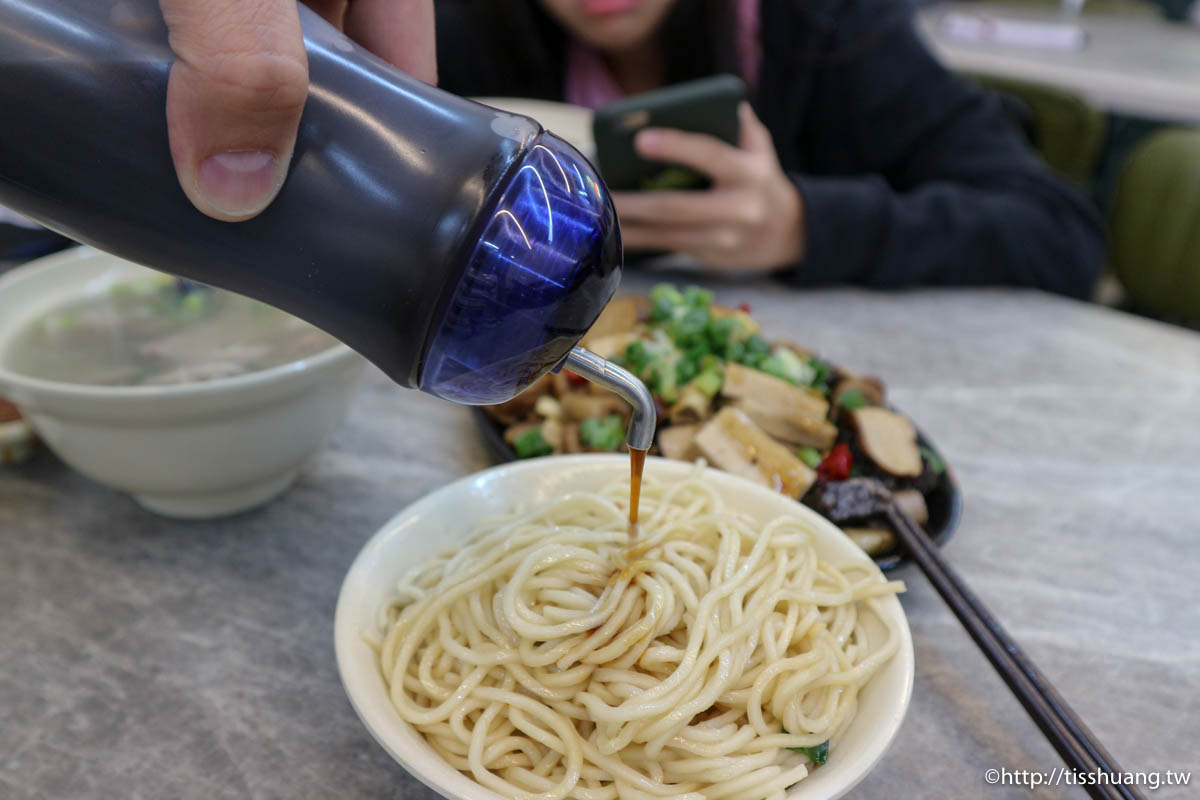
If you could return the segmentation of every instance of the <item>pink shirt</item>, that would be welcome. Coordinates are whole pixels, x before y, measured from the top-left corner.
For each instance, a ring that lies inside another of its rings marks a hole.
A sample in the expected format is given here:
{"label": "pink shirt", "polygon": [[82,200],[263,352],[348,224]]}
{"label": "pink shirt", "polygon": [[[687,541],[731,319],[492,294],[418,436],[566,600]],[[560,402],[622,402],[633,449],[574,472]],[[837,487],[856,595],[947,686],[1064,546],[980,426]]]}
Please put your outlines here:
{"label": "pink shirt", "polygon": [[[622,97],[623,93],[605,64],[600,54],[575,40],[571,40],[568,46],[566,69],[566,100],[570,103],[592,109],[596,109]],[[759,0],[733,0],[736,17],[735,43],[741,78],[752,88],[757,82],[761,48],[759,33]]]}

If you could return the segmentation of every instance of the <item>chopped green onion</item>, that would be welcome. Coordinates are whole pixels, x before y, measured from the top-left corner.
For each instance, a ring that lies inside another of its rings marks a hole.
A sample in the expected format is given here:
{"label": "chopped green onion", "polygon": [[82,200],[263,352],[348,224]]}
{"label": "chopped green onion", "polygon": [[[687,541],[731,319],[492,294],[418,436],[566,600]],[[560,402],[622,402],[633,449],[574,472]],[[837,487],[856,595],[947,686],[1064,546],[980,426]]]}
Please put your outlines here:
{"label": "chopped green onion", "polygon": [[640,375],[648,364],[650,360],[650,355],[647,350],[645,343],[639,340],[635,340],[626,347],[620,359],[623,365],[630,369],[633,373]]}
{"label": "chopped green onion", "polygon": [[768,357],[765,354],[757,352],[745,352],[741,359],[741,363],[749,367],[759,370]]}
{"label": "chopped green onion", "polygon": [[180,297],[175,307],[171,310],[171,314],[175,319],[186,322],[196,320],[202,317],[207,310],[210,296],[208,292],[191,292]]}
{"label": "chopped green onion", "polygon": [[684,305],[684,298],[677,288],[670,284],[664,283],[656,286],[650,291],[650,298],[652,306],[651,320],[655,322],[665,322],[674,318],[675,310]]}
{"label": "chopped green onion", "polygon": [[683,292],[683,299],[686,304],[692,308],[697,309],[706,309],[710,308],[713,300],[713,293],[709,290],[693,285],[685,288]]}
{"label": "chopped green onion", "polygon": [[759,369],[769,355],[769,346],[762,336],[756,334],[747,338],[744,343],[737,343],[733,349],[738,350],[738,345],[741,345],[740,354],[732,359],[752,368]]}
{"label": "chopped green onion", "polygon": [[813,376],[810,385],[824,393],[828,393],[828,381],[832,373],[832,370],[829,364],[820,358],[814,356],[809,359],[809,365],[813,371]]}
{"label": "chopped green onion", "polygon": [[859,389],[849,389],[841,394],[838,399],[838,406],[848,411],[852,411],[863,408],[868,405]]}
{"label": "chopped green onion", "polygon": [[722,386],[724,377],[722,372],[716,369],[709,369],[702,372],[692,380],[691,385],[707,397],[711,398],[715,396]]}
{"label": "chopped green onion", "polygon": [[755,334],[746,339],[746,349],[747,353],[754,353],[766,356],[770,351],[770,347],[764,338],[761,335]]}
{"label": "chopped green onion", "polygon": [[694,379],[699,372],[697,360],[685,357],[677,362],[676,369],[676,382],[680,385],[685,385]]}
{"label": "chopped green onion", "polygon": [[591,418],[583,420],[580,429],[580,439],[583,444],[593,449],[615,452],[619,449],[625,437],[624,421],[620,415],[615,414],[600,418]]}
{"label": "chopped green onion", "polygon": [[731,345],[739,339],[743,329],[741,321],[734,317],[725,317],[711,320],[706,333],[712,351],[718,355],[728,357],[728,351]]}
{"label": "chopped green onion", "polygon": [[706,346],[706,333],[711,321],[710,312],[704,308],[685,308],[667,325],[667,332],[676,343],[681,346],[689,345],[694,341],[701,346]]}
{"label": "chopped green onion", "polygon": [[553,448],[546,441],[539,426],[530,429],[519,435],[514,442],[514,448],[517,458],[527,458],[548,455],[553,452]]}
{"label": "chopped green onion", "polygon": [[[786,748],[806,755],[815,765],[823,765],[828,761],[829,740],[827,740],[819,745]],[[784,734],[788,734],[787,728],[780,728]]]}
{"label": "chopped green onion", "polygon": [[678,398],[678,391],[677,372],[674,364],[659,362],[651,367],[650,380],[650,388],[658,393],[663,400],[668,403],[674,403]]}
{"label": "chopped green onion", "polygon": [[816,448],[810,447],[804,447],[797,451],[796,456],[808,466],[813,469],[817,468],[823,459],[822,455]]}
{"label": "chopped green onion", "polygon": [[822,765],[826,763],[828,759],[829,741],[827,740],[821,744],[809,747],[797,747],[789,749],[802,753],[812,761],[814,765]]}
{"label": "chopped green onion", "polygon": [[946,469],[945,463],[938,453],[937,453],[930,448],[922,445],[919,449],[923,458],[929,465],[936,475],[941,475],[945,473]]}
{"label": "chopped green onion", "polygon": [[672,305],[678,305],[684,302],[683,294],[673,285],[669,283],[660,283],[652,288],[649,295],[651,302],[656,303],[668,303]]}
{"label": "chopped green onion", "polygon": [[770,356],[763,361],[759,368],[762,371],[780,378],[798,386],[810,386],[813,376],[813,371],[808,361],[802,359],[789,349],[779,346]]}

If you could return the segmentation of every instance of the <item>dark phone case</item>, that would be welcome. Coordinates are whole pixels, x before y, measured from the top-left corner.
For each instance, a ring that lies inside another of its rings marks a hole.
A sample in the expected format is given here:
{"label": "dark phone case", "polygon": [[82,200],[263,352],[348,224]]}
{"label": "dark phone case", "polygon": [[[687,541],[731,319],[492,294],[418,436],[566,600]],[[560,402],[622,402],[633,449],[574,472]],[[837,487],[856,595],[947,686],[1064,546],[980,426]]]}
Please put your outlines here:
{"label": "dark phone case", "polygon": [[613,190],[695,189],[708,186],[708,179],[692,170],[668,163],[646,160],[636,154],[633,142],[636,132],[649,127],[672,128],[714,136],[734,146],[738,145],[740,129],[737,108],[747,95],[743,82],[734,75],[718,75],[625,98],[598,110],[593,117],[593,130],[599,168],[606,183]]}

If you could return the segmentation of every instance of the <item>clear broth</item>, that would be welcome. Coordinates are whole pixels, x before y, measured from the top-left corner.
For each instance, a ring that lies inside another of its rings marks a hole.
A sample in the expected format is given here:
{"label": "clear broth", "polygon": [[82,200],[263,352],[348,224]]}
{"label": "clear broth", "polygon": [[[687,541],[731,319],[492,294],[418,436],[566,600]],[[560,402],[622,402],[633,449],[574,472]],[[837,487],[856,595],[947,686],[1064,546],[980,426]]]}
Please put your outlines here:
{"label": "clear broth", "polygon": [[335,338],[277,309],[230,292],[179,282],[162,275],[112,285],[107,292],[65,304],[39,317],[17,334],[8,347],[5,362],[10,369],[31,377],[78,384],[112,386],[168,385],[198,382],[252,373],[312,356],[337,344]]}

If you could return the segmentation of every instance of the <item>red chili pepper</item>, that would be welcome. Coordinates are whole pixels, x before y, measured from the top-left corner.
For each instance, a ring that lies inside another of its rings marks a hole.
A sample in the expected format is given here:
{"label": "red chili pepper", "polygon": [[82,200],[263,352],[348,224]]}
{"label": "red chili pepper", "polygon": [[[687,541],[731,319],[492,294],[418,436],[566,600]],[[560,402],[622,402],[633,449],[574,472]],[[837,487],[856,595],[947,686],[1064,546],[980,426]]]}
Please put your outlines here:
{"label": "red chili pepper", "polygon": [[743,312],[749,314],[752,309],[750,304],[746,302],[743,302],[738,305],[738,309]]}
{"label": "red chili pepper", "polygon": [[828,482],[844,481],[850,477],[852,466],[852,456],[849,446],[845,443],[839,443],[831,451],[820,463],[817,468],[817,475],[820,480]]}
{"label": "red chili pepper", "polygon": [[577,385],[584,385],[588,383],[587,379],[569,370],[564,369],[563,371],[570,383]]}

